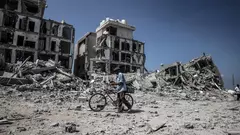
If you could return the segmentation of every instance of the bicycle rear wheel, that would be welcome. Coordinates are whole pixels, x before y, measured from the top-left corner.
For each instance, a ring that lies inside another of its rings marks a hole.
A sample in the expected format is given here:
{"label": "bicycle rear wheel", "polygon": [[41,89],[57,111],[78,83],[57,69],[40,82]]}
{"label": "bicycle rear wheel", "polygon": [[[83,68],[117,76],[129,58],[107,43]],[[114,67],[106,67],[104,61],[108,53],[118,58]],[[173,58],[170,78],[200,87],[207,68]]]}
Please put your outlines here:
{"label": "bicycle rear wheel", "polygon": [[89,106],[92,111],[98,112],[104,109],[107,103],[106,98],[103,94],[99,93],[96,93],[92,95],[89,100]]}

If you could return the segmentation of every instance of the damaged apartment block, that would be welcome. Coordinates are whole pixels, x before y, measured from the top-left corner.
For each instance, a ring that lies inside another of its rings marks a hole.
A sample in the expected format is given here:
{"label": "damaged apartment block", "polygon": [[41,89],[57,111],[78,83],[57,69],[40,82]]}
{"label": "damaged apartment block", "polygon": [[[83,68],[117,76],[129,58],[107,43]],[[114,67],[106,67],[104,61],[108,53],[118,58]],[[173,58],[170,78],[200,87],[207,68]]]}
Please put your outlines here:
{"label": "damaged apartment block", "polygon": [[[162,85],[165,83],[169,83],[173,85],[183,87],[187,85],[191,87],[193,89],[202,89],[198,86],[201,84],[205,84],[206,86],[211,85],[212,85],[217,88],[220,89],[224,87],[224,83],[220,73],[217,67],[214,63],[211,56],[203,56],[192,60],[188,63],[184,64],[182,64],[179,62],[169,65],[161,65],[161,68],[159,73],[157,73],[156,77],[159,78],[159,84],[160,82],[162,83],[158,85]],[[202,88],[203,90],[206,87]]]}
{"label": "damaged apartment block", "polygon": [[97,28],[95,33],[91,32],[87,34],[79,40],[76,46],[75,50],[75,56],[74,71],[75,75],[82,76],[86,76],[86,71],[95,72],[104,72],[108,74],[112,74],[115,67],[119,65],[123,73],[138,72],[144,73],[144,69],[145,60],[144,47],[144,43],[133,39],[133,32],[135,31],[135,27],[131,26],[127,24],[126,20],[115,20],[107,18],[101,22],[99,27]]}
{"label": "damaged apartment block", "polygon": [[51,59],[57,62],[61,61],[61,65],[69,69],[72,67],[74,40],[74,29],[72,25],[66,24],[63,20],[62,22],[58,22],[51,20],[47,20],[43,19],[45,9],[46,1],[44,0],[1,0],[0,3],[0,54],[4,57],[6,62],[13,63],[25,60],[29,56],[31,56],[30,61],[36,61],[37,59],[46,60]]}

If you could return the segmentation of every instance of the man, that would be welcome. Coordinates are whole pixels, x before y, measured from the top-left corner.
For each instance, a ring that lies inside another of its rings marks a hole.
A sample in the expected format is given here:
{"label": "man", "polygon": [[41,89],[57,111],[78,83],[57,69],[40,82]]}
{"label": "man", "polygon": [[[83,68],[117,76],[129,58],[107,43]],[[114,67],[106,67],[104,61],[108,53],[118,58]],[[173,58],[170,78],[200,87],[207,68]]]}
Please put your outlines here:
{"label": "man", "polygon": [[125,93],[127,90],[125,78],[123,74],[121,72],[119,66],[115,68],[114,71],[116,74],[116,82],[110,83],[113,85],[117,85],[117,89],[118,93],[117,95],[118,101],[118,112],[122,112],[123,110],[122,102],[123,103],[128,107],[128,108],[130,112],[131,107],[132,107],[130,103],[125,99]]}
{"label": "man", "polygon": [[240,100],[240,88],[238,83],[235,88],[236,94],[237,96],[237,100]]}

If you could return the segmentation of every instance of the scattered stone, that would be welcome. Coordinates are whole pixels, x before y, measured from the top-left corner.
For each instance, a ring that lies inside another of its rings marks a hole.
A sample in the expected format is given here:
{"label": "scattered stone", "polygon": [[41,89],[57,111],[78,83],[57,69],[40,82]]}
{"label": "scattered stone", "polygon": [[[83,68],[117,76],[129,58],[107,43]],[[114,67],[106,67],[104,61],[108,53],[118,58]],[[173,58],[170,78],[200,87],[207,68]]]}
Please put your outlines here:
{"label": "scattered stone", "polygon": [[65,132],[71,133],[78,132],[76,129],[76,124],[72,123],[67,123],[65,127]]}
{"label": "scattered stone", "polygon": [[42,100],[38,99],[33,102],[35,103],[41,103],[41,101]]}
{"label": "scattered stone", "polygon": [[53,95],[50,95],[50,98],[55,98],[55,95],[51,94]]}
{"label": "scattered stone", "polygon": [[81,111],[82,110],[82,106],[80,105],[76,107],[75,110],[77,111]]}
{"label": "scattered stone", "polygon": [[88,98],[86,97],[80,97],[78,98],[79,102],[84,102],[88,101]]}
{"label": "scattered stone", "polygon": [[137,126],[141,128],[146,126],[146,124],[142,123],[143,124],[140,124]]}
{"label": "scattered stone", "polygon": [[57,105],[63,105],[62,101],[59,100],[57,103]]}
{"label": "scattered stone", "polygon": [[200,121],[200,118],[195,118],[196,121]]}
{"label": "scattered stone", "polygon": [[160,129],[164,127],[165,127],[165,126],[167,122],[168,121],[164,119],[166,118],[159,117],[155,117],[157,118],[154,118],[147,123],[148,129],[147,130],[147,134],[158,131]]}
{"label": "scattered stone", "polygon": [[239,131],[235,130],[231,130],[233,131],[227,131],[228,135],[240,135],[240,129]]}
{"label": "scattered stone", "polygon": [[49,126],[54,127],[58,127],[59,125],[59,123],[53,123]]}
{"label": "scattered stone", "polygon": [[26,128],[24,127],[17,127],[17,130],[21,132],[26,131]]}
{"label": "scattered stone", "polygon": [[8,119],[2,119],[4,120],[0,120],[0,125],[13,124],[13,122],[6,120]]}
{"label": "scattered stone", "polygon": [[194,127],[195,126],[191,123],[189,122],[185,122],[187,123],[184,123],[184,128],[189,129],[193,129]]}
{"label": "scattered stone", "polygon": [[180,96],[184,98],[187,98],[187,94],[185,93],[181,93]]}

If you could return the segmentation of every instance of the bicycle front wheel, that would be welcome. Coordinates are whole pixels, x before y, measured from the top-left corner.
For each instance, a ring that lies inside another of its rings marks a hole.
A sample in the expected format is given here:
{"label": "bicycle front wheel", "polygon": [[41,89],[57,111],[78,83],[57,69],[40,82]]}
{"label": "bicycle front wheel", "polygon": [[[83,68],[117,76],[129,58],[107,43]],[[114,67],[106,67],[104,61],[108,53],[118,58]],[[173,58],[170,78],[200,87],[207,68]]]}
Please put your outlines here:
{"label": "bicycle front wheel", "polygon": [[[127,92],[125,95],[125,99],[130,103],[131,107],[131,109],[134,103],[133,97],[129,94]],[[127,107],[124,103],[123,105],[123,111],[128,111],[130,109],[128,108]]]}
{"label": "bicycle front wheel", "polygon": [[92,111],[98,112],[104,109],[107,103],[106,98],[103,94],[99,93],[94,93],[96,94],[93,94],[90,98],[88,102],[89,102],[89,106]]}

